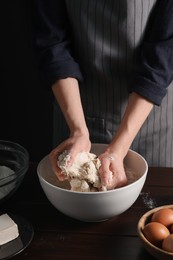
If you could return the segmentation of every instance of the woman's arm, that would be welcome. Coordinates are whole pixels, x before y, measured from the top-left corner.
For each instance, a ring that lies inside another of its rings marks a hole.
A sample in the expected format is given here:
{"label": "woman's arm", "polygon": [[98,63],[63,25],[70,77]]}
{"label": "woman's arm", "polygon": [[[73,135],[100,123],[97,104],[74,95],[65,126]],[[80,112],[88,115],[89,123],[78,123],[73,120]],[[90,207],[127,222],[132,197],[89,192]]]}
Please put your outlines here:
{"label": "woman's arm", "polygon": [[53,92],[56,99],[64,115],[66,121],[70,130],[71,135],[72,135],[76,132],[83,132],[84,134],[88,134],[88,129],[87,129],[85,120],[82,106],[81,101],[79,89],[78,82],[76,79],[72,78],[65,78],[67,79],[62,79],[57,81],[52,87]]}
{"label": "woman's arm", "polygon": [[[132,93],[130,96],[128,104],[123,118],[119,128],[108,148],[100,157],[102,160],[102,166],[100,171],[103,181],[107,184],[109,188],[117,187],[125,184],[125,174],[123,164],[124,158],[129,148],[153,107],[153,104],[160,105],[164,96],[166,95],[168,85],[170,84],[173,79],[173,1],[171,0],[163,1],[165,0],[161,0],[156,3],[151,19],[149,21],[147,32],[144,38],[139,66],[135,77],[135,74],[132,88]],[[113,179],[111,176],[110,171],[113,171]],[[114,160],[110,160],[109,158],[114,158]]]}
{"label": "woman's arm", "polygon": [[70,137],[51,151],[50,157],[54,171],[57,175],[59,179],[63,180],[64,176],[61,172],[57,165],[57,158],[59,154],[65,150],[69,150],[71,157],[69,164],[72,163],[77,152],[84,150],[89,151],[91,146],[87,127],[85,121],[82,107],[80,97],[78,82],[82,80],[82,77],[79,66],[72,54],[71,49],[71,42],[69,30],[70,30],[69,25],[65,2],[64,0],[53,0],[49,1],[45,0],[32,0],[31,3],[32,27],[33,43],[33,48],[41,76],[48,87],[52,89],[55,97],[62,111],[70,130]]}
{"label": "woman's arm", "polygon": [[64,79],[68,77],[72,77],[78,79],[80,82],[82,79],[82,75],[78,64],[72,54],[71,49],[70,28],[67,11],[66,9],[66,5],[64,0],[53,0],[49,1],[45,0],[31,0],[31,10],[32,32],[32,36],[33,50],[37,63],[40,74],[44,84],[50,89],[55,82],[59,79]]}
{"label": "woman's arm", "polygon": [[[153,107],[153,103],[152,103],[141,96],[133,92],[129,97],[129,101],[122,120],[120,125],[116,133],[108,147],[104,153],[99,157],[102,161],[102,165],[100,169],[100,173],[102,178],[103,183],[110,189],[116,187],[122,186],[126,184],[127,180],[124,169],[123,161],[134,139]],[[113,172],[113,175],[110,173]]]}
{"label": "woman's arm", "polygon": [[128,104],[124,115],[121,122],[120,126],[117,131],[113,139],[109,148],[109,150],[114,150],[118,151],[118,155],[122,157],[124,157],[127,153],[135,137],[148,116],[153,107],[153,103],[152,103],[134,92],[130,95]]}
{"label": "woman's arm", "polygon": [[157,1],[152,14],[148,22],[146,33],[145,33],[141,48],[141,54],[139,58],[139,62],[137,70],[132,83],[132,91],[133,91],[146,98],[155,104],[160,105],[163,99],[167,92],[167,88],[173,79],[173,1],[171,0],[164,1],[164,0]]}
{"label": "woman's arm", "polygon": [[64,150],[68,150],[70,155],[70,159],[69,164],[72,164],[76,154],[82,151],[90,151],[91,145],[89,138],[89,132],[85,120],[82,106],[81,101],[78,83],[77,79],[71,78],[65,78],[67,79],[58,80],[52,87],[53,92],[56,99],[62,111],[66,121],[70,130],[70,134],[69,138],[55,148],[50,154],[50,158],[52,163],[53,169],[59,179],[63,180],[64,176],[61,172],[57,165],[57,159],[58,155],[62,153]]}

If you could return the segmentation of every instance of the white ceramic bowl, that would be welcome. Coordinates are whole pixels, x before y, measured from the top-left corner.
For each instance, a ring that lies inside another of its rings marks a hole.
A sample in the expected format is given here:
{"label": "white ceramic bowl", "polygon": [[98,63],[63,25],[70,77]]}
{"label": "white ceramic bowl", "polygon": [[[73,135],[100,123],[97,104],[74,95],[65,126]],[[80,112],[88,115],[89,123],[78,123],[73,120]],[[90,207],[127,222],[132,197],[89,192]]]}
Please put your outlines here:
{"label": "white ceramic bowl", "polygon": [[[94,222],[103,221],[118,215],[122,213],[128,209],[135,202],[139,195],[142,189],[145,182],[148,170],[148,165],[144,158],[136,152],[129,150],[124,162],[126,166],[136,173],[138,174],[138,179],[134,182],[126,186],[112,190],[108,191],[90,192],[77,192],[69,190],[69,185],[67,181],[63,182],[60,182],[52,171],[48,155],[46,156],[39,162],[37,170],[38,175],[41,186],[48,199],[54,207],[66,215],[79,220],[89,222]],[[96,154],[101,154],[104,150],[107,144],[93,144],[91,151]]]}

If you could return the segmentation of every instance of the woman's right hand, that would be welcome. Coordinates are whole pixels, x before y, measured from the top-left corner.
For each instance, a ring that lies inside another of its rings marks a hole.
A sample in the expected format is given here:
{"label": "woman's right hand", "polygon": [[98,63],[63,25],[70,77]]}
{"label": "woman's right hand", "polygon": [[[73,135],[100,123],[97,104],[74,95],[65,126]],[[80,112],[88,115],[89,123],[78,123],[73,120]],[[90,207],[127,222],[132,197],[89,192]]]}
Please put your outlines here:
{"label": "woman's right hand", "polygon": [[80,133],[76,133],[72,135],[66,140],[60,144],[50,152],[49,156],[51,163],[52,168],[54,172],[60,181],[63,181],[67,178],[66,177],[60,168],[59,168],[57,163],[59,155],[66,150],[69,152],[70,157],[67,167],[72,165],[77,154],[83,151],[89,152],[91,148],[91,143],[89,139],[88,135]]}

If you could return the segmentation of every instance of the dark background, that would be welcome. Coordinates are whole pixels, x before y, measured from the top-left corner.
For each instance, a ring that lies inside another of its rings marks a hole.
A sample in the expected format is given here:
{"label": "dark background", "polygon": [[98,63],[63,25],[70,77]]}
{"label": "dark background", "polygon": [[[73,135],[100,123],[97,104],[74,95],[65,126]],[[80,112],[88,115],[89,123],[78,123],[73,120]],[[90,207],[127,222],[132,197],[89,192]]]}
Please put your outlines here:
{"label": "dark background", "polygon": [[19,143],[25,147],[29,152],[31,161],[38,161],[50,151],[52,147],[52,95],[51,90],[45,90],[42,86],[35,63],[32,50],[31,37],[31,21],[30,0],[7,0],[5,1],[1,1],[0,14],[0,66],[0,117],[0,139],[14,141]]}

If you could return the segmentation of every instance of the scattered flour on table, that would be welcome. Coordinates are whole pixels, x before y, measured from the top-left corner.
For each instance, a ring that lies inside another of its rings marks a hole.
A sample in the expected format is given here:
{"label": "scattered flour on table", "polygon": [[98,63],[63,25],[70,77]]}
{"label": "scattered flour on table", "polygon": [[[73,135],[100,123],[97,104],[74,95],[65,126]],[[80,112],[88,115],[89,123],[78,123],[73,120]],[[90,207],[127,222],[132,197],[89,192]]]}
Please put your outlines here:
{"label": "scattered flour on table", "polygon": [[148,192],[141,192],[141,194],[140,194],[142,197],[143,202],[146,207],[150,209],[157,207],[155,200],[152,198],[150,193]]}

